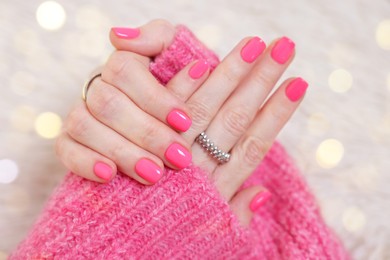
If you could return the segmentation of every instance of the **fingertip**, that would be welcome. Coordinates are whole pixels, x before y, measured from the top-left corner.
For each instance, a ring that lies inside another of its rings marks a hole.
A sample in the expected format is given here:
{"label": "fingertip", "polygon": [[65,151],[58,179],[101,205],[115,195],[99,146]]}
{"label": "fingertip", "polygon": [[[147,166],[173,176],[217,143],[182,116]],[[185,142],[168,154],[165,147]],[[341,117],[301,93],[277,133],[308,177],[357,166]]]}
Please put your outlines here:
{"label": "fingertip", "polygon": [[249,204],[249,207],[252,212],[255,212],[260,208],[270,199],[272,195],[269,191],[264,189],[256,193],[253,197]]}
{"label": "fingertip", "polygon": [[98,161],[94,164],[93,168],[93,172],[95,175],[97,177],[105,183],[109,182],[115,177],[116,173],[116,166],[110,165],[109,163],[101,162],[103,161]]}
{"label": "fingertip", "polygon": [[122,39],[128,40],[137,38],[140,34],[140,30],[139,28],[121,27],[112,27],[111,30],[115,37]]}
{"label": "fingertip", "polygon": [[201,59],[199,60],[198,60],[193,63],[188,71],[189,77],[195,80],[202,78],[206,73],[210,71],[210,65],[207,60]]}
{"label": "fingertip", "polygon": [[114,47],[119,50],[123,50],[137,53],[137,54],[146,56],[150,57],[155,56],[159,54],[170,45],[175,35],[175,28],[172,24],[165,20],[161,19],[157,19],[150,22],[140,27],[135,28],[129,27],[112,27],[110,31],[109,36],[111,42]]}
{"label": "fingertip", "polygon": [[271,194],[268,190],[261,186],[252,186],[238,192],[231,200],[229,204],[230,204],[232,210],[236,215],[238,219],[243,226],[249,226],[253,217],[254,213],[258,210],[271,198]]}
{"label": "fingertip", "polygon": [[152,185],[156,183],[162,178],[164,171],[163,167],[151,160],[147,158],[140,158],[135,165],[134,170],[137,175],[142,178],[145,182],[142,181],[143,184],[148,185]]}

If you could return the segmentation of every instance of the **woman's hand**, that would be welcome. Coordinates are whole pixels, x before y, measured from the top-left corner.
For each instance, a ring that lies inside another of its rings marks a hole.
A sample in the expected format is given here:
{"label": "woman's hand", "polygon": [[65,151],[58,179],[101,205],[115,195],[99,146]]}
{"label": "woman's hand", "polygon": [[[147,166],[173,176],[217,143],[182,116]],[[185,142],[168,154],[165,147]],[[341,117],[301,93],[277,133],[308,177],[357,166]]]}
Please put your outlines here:
{"label": "woman's hand", "polygon": [[[209,65],[204,61],[193,62],[184,70],[175,77],[175,83],[166,88],[161,86],[149,71],[150,58],[133,52],[121,51],[115,51],[102,69],[102,76],[94,79],[89,88],[86,98],[86,102],[78,104],[70,113],[65,123],[64,130],[57,143],[57,151],[66,166],[75,173],[89,179],[101,182],[106,182],[112,179],[118,170],[145,184],[152,184],[159,180],[163,171],[164,164],[174,169],[181,169],[187,167],[191,162],[190,144],[180,135],[175,131],[184,132],[191,126],[191,119],[188,115],[189,110],[183,101],[171,93],[170,88],[179,91],[180,88],[196,89],[205,79],[209,71]],[[143,35],[133,42],[139,42],[131,47],[144,54],[155,55],[162,51],[165,45],[171,41],[174,35],[174,28],[165,22],[157,21],[141,28]],[[152,42],[152,35],[161,36],[155,38],[162,42]],[[119,34],[120,29],[113,29]],[[125,37],[122,30],[120,36]]]}
{"label": "woman's hand", "polygon": [[[242,40],[221,63],[205,82],[207,71],[197,79],[191,78],[189,71],[198,63],[190,64],[170,81],[165,89],[158,85],[146,71],[149,60],[131,52],[135,52],[145,55],[155,55],[170,43],[173,36],[173,29],[164,22],[157,21],[140,28],[140,35],[133,29],[113,29],[110,36],[113,44],[119,51],[114,54],[103,69],[102,78],[93,81],[88,94],[87,105],[82,104],[74,109],[67,120],[65,130],[58,142],[57,150],[64,163],[74,172],[92,180],[103,181],[95,176],[97,162],[102,162],[110,167],[112,179],[117,165],[119,170],[144,183],[152,183],[153,181],[146,182],[137,173],[137,161],[146,158],[162,168],[162,162],[177,169],[182,167],[169,161],[166,157],[166,149],[172,143],[178,143],[186,150],[192,149],[192,159],[195,165],[207,170],[220,192],[229,202],[232,208],[244,224],[248,224],[253,211],[261,205],[270,195],[263,187],[251,187],[237,193],[237,190],[260,162],[274,141],[277,134],[287,122],[301,101],[308,84],[300,78],[292,78],[285,81],[270,95],[276,83],[290,63],[294,55],[294,42],[284,37],[276,40],[267,48],[259,37],[249,37]],[[221,165],[194,141],[203,130],[222,151],[231,151],[231,161]],[[180,135],[167,127],[166,116],[173,108],[178,108],[192,118],[192,127]],[[151,32],[161,36],[155,38]],[[157,102],[150,103],[150,97]],[[153,123],[145,124],[145,120]]]}

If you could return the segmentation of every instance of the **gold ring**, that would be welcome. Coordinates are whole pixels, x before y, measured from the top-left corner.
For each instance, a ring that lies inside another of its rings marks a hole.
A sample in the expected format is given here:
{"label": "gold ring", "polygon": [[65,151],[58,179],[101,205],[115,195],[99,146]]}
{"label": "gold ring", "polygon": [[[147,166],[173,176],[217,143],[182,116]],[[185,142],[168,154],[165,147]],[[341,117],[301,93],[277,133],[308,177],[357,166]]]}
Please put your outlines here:
{"label": "gold ring", "polygon": [[97,77],[101,77],[101,73],[98,74],[94,76],[88,81],[84,84],[82,94],[82,98],[86,103],[87,97],[87,93],[89,88],[92,83]]}

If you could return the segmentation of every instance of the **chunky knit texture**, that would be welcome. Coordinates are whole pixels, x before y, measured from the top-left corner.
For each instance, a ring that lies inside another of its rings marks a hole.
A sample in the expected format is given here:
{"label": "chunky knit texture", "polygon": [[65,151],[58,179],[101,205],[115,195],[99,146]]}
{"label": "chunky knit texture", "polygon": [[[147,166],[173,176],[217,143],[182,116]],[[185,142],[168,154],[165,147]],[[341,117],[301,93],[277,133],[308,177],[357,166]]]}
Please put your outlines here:
{"label": "chunky knit texture", "polygon": [[[295,259],[349,259],[348,255],[337,238],[324,222],[314,199],[298,170],[281,145],[276,142],[263,161],[243,186],[262,185],[271,191],[273,196],[265,205],[256,212],[249,228],[242,227],[228,205],[219,194],[204,172],[195,166],[179,171],[168,170],[161,180],[153,186],[144,186],[121,174],[108,184],[100,184],[83,179],[73,174],[69,173],[50,199],[45,209],[27,237],[10,257],[10,259]],[[217,57],[204,47],[186,28],[181,26],[171,46],[155,60],[151,67],[151,72],[164,84],[190,61],[200,58],[206,58],[214,68],[218,62]]]}

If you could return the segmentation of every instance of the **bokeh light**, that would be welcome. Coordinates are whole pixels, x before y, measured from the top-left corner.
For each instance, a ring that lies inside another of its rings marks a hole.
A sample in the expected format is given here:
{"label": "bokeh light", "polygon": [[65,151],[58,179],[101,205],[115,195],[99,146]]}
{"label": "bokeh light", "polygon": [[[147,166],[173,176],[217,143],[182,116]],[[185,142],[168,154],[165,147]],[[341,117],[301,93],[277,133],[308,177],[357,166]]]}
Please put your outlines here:
{"label": "bokeh light", "polygon": [[46,1],[39,5],[36,12],[36,18],[38,22],[39,25],[43,28],[47,30],[57,30],[61,28],[64,24],[66,20],[66,13],[63,7],[58,3],[54,1]]}
{"label": "bokeh light", "polygon": [[352,233],[355,233],[359,231],[365,226],[366,222],[366,217],[364,213],[358,208],[353,206],[346,209],[345,209],[342,215],[342,221],[344,228],[348,231]]}
{"label": "bokeh light", "polygon": [[51,139],[57,137],[59,134],[61,129],[62,123],[60,116],[54,113],[50,112],[45,112],[43,113],[42,113],[36,118],[34,126],[37,133],[40,136],[47,139]]}
{"label": "bokeh light", "polygon": [[376,30],[376,39],[377,43],[382,49],[386,50],[390,50],[390,19],[386,19],[379,23]]}
{"label": "bokeh light", "polygon": [[341,93],[347,92],[352,86],[353,80],[352,75],[347,71],[343,69],[337,69],[332,72],[329,76],[328,81],[329,86],[334,92]]}
{"label": "bokeh light", "polygon": [[7,159],[4,159],[0,160],[0,183],[8,184],[13,182],[17,177],[19,172],[18,165],[13,160]]}
{"label": "bokeh light", "polygon": [[343,158],[344,152],[344,148],[341,142],[335,139],[328,139],[326,140],[325,140],[318,146],[316,154],[316,159],[318,164],[323,168],[332,168],[338,165],[342,158]]}

